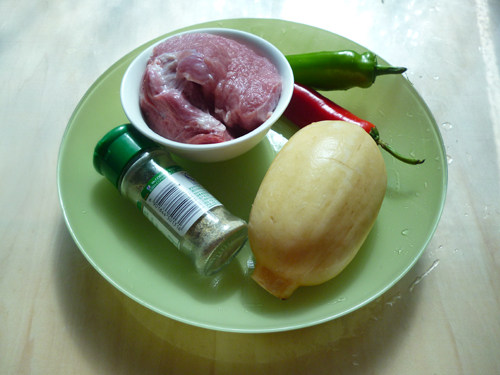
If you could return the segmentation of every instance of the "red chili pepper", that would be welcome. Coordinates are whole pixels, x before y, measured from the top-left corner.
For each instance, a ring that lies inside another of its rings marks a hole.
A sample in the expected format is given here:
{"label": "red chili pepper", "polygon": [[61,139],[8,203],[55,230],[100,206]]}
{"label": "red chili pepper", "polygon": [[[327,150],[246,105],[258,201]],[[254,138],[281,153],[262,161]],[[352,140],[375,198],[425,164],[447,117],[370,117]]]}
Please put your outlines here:
{"label": "red chili pepper", "polygon": [[360,126],[373,138],[375,142],[397,159],[406,163],[414,165],[423,163],[424,160],[409,158],[401,155],[392,149],[392,147],[380,140],[379,132],[374,124],[358,117],[350,112],[314,90],[302,85],[295,83],[292,98],[284,114],[289,120],[301,128],[311,123],[326,120],[336,120],[349,122]]}

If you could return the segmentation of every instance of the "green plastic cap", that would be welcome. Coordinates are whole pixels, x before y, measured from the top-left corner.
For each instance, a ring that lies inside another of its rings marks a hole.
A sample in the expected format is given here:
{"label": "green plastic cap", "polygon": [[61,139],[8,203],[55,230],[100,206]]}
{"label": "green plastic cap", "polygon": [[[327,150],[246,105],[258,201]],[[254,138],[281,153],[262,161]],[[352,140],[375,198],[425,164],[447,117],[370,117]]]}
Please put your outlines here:
{"label": "green plastic cap", "polygon": [[141,134],[130,124],[124,124],[113,129],[106,134],[97,144],[94,150],[93,161],[94,167],[100,174],[104,176],[118,188],[118,184],[121,176],[124,170],[131,160],[144,150],[155,147],[155,143]]}

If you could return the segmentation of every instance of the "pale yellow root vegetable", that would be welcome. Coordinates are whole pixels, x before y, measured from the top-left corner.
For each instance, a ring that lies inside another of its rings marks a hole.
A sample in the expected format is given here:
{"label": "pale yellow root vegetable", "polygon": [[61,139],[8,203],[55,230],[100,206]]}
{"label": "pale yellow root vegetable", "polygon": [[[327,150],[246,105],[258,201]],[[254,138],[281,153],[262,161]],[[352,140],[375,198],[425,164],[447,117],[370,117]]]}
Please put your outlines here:
{"label": "pale yellow root vegetable", "polygon": [[286,299],[300,286],[315,285],[328,281],[341,272],[352,260],[366,239],[376,219],[384,198],[387,182],[385,165],[380,151],[370,135],[357,125],[339,121],[321,121],[304,127],[291,137],[272,163],[262,182],[253,204],[249,220],[249,242],[257,264],[251,278],[277,298]]}

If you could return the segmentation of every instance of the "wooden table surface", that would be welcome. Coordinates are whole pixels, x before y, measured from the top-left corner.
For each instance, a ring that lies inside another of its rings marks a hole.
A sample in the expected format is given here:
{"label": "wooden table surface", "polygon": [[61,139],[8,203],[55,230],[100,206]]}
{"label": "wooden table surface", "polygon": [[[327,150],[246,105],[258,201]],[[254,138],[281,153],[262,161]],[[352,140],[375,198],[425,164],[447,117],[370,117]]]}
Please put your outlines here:
{"label": "wooden table surface", "polygon": [[[500,2],[493,0],[351,1],[237,0],[191,1],[43,0],[1,0],[0,5],[0,109],[1,142],[0,255],[0,374],[11,374],[447,374],[500,374]],[[212,331],[183,324],[156,314],[125,297],[112,286],[84,258],[66,228],[58,198],[56,175],[59,145],[70,116],[87,89],[112,64],[134,48],[169,31],[206,21],[243,17],[284,19],[319,27],[356,41],[391,61],[404,61],[414,85],[429,107],[441,130],[448,158],[449,184],[445,208],[436,233],[416,265],[393,287],[381,297],[353,313],[327,323],[295,331],[264,334],[239,334]]]}

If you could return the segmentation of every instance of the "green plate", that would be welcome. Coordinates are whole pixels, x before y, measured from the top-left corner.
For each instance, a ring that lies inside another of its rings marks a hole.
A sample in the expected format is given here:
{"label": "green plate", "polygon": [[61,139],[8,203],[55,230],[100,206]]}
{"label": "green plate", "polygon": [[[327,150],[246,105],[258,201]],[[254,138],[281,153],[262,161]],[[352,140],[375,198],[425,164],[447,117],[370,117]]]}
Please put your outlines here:
{"label": "green plate", "polygon": [[[69,122],[61,144],[58,166],[58,186],[61,205],[69,231],[86,258],[110,283],[134,300],[161,314],[186,323],[211,329],[236,332],[267,332],[289,330],[321,323],[349,313],[376,298],[398,281],[415,263],[426,247],[436,228],[444,205],[447,181],[447,163],[441,136],[431,113],[410,82],[401,76],[381,76],[371,88],[328,93],[337,102],[358,115],[376,124],[383,139],[400,151],[427,160],[422,166],[412,166],[401,163],[383,152],[388,172],[388,189],[377,221],[369,237],[352,263],[336,278],[319,286],[301,288],[287,301],[278,300],[259,287],[250,277],[253,264],[250,250],[247,246],[226,270],[212,279],[198,276],[187,258],[178,252],[142,215],[131,202],[120,196],[116,189],[93,169],[92,156],[95,144],[110,129],[127,121],[120,104],[119,89],[122,76],[129,62],[146,46],[142,46],[121,59],[100,77],[81,100]],[[178,159],[179,163],[233,212],[243,218],[248,219],[250,208],[262,178],[280,146],[297,128],[282,118],[258,146],[241,157],[221,163],[201,164]],[[308,26],[280,20],[260,19],[238,19],[212,22],[190,27],[224,27],[244,30],[258,35],[273,43],[286,54],[320,50],[354,49],[359,52],[366,51],[362,46],[332,33]]]}

